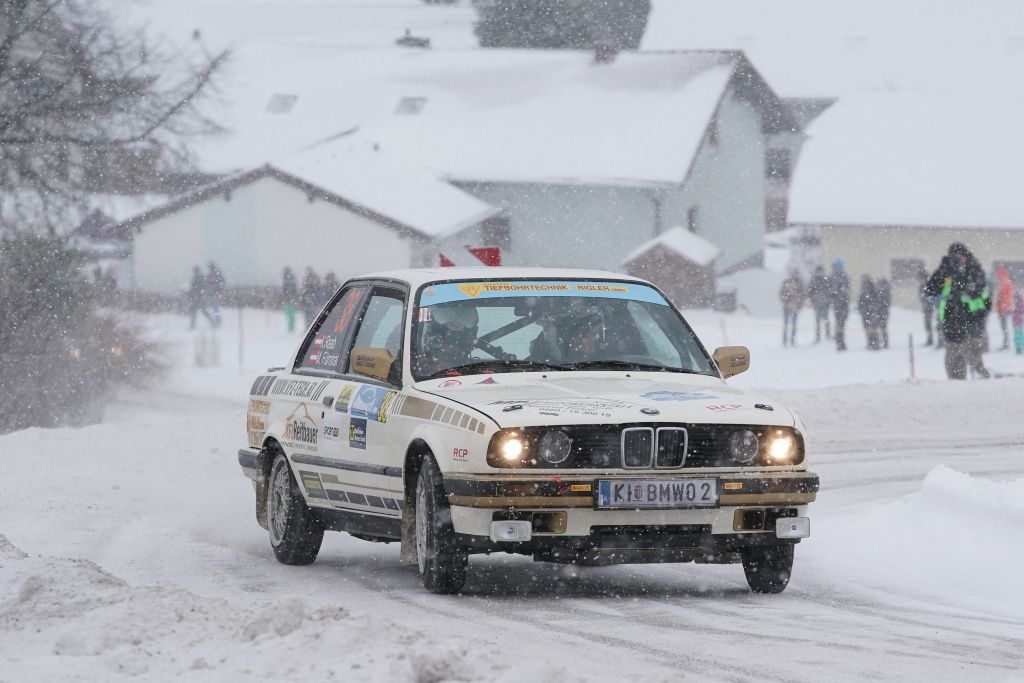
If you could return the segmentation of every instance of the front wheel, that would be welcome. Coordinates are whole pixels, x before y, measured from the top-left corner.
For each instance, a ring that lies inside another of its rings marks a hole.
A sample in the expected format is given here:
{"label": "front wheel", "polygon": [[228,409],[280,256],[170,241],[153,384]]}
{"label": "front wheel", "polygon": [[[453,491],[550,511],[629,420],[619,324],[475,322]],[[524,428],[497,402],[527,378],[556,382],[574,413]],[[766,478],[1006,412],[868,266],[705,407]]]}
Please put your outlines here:
{"label": "front wheel", "polygon": [[267,526],[275,556],[280,562],[290,565],[306,565],[314,562],[321,546],[324,531],[304,500],[283,453],[278,453],[273,462],[266,499],[267,511]]}
{"label": "front wheel", "polygon": [[792,571],[794,559],[794,544],[781,544],[768,546],[755,546],[744,551],[742,555],[742,563],[748,584],[753,592],[760,593],[775,594],[780,593],[787,587]]}
{"label": "front wheel", "polygon": [[434,593],[441,594],[457,593],[464,585],[468,560],[467,550],[457,544],[451,518],[451,512],[445,496],[441,474],[434,459],[427,457],[424,461],[417,478],[415,494],[415,533],[418,568],[425,588]]}

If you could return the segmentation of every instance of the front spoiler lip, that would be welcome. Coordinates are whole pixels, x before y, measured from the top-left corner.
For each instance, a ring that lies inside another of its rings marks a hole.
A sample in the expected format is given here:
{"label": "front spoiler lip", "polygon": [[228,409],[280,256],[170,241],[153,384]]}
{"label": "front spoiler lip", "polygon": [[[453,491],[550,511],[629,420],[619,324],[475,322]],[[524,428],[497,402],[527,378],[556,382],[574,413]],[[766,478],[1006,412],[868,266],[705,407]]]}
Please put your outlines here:
{"label": "front spoiler lip", "polygon": [[564,478],[547,476],[528,479],[445,477],[444,484],[449,504],[466,507],[489,508],[594,508],[598,479],[662,478],[666,479],[715,478],[718,482],[719,498],[718,505],[710,508],[675,508],[679,510],[716,508],[746,505],[804,505],[815,501],[820,484],[818,475],[812,472],[800,472],[725,474],[671,473],[641,473],[632,472],[627,475],[614,475]]}

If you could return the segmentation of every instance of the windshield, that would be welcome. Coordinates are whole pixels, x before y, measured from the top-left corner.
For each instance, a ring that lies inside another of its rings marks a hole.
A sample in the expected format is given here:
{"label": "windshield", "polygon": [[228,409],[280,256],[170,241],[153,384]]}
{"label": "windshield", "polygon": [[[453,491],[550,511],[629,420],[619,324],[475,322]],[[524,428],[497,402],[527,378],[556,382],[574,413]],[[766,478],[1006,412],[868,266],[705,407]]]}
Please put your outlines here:
{"label": "windshield", "polygon": [[417,380],[472,373],[559,370],[641,370],[718,375],[713,364],[686,323],[657,290],[644,284],[612,281],[542,281],[522,280],[445,283],[427,286],[420,291],[414,318],[412,345],[412,373]]}

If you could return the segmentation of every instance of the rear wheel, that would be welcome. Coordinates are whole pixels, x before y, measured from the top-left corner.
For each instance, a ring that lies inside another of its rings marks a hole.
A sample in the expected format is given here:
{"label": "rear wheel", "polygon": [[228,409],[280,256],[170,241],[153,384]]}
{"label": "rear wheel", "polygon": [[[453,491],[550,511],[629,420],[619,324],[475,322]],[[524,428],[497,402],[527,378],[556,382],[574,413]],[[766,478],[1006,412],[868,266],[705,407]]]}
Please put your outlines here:
{"label": "rear wheel", "polygon": [[782,544],[777,545],[753,547],[743,551],[742,562],[748,584],[753,592],[773,594],[781,593],[787,586],[792,572],[794,557],[794,544]]}
{"label": "rear wheel", "polygon": [[266,499],[268,530],[275,555],[280,562],[291,565],[307,565],[315,561],[322,543],[324,531],[304,500],[283,453],[277,453],[272,466]]}
{"label": "rear wheel", "polygon": [[451,512],[445,496],[441,474],[434,459],[428,456],[423,463],[417,479],[415,495],[415,533],[418,568],[425,587],[433,593],[444,594],[457,593],[465,584],[468,554],[465,548],[457,544],[451,518]]}

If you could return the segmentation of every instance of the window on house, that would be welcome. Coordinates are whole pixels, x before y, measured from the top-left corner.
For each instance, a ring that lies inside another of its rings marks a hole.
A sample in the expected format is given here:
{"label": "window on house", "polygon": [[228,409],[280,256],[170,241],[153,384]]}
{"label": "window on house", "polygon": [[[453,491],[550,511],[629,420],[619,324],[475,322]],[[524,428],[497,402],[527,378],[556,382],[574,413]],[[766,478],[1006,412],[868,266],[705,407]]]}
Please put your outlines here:
{"label": "window on house", "polygon": [[921,272],[927,272],[926,265],[924,259],[918,258],[894,258],[890,260],[890,278],[893,285],[906,284],[915,284],[919,282]]}
{"label": "window on house", "polygon": [[767,231],[772,232],[784,229],[786,227],[788,211],[788,199],[783,196],[779,197],[768,197],[765,202],[765,222]]}
{"label": "window on house", "polygon": [[792,159],[791,150],[784,148],[769,148],[766,152],[766,177],[783,181],[790,181],[792,166]]}
{"label": "window on house", "polygon": [[402,97],[399,101],[396,107],[395,114],[404,115],[414,115],[419,114],[425,105],[427,97]]}
{"label": "window on house", "polygon": [[502,217],[493,217],[485,221],[482,227],[482,234],[483,246],[491,246],[498,247],[504,252],[510,248],[510,222],[508,218]]}
{"label": "window on house", "polygon": [[271,96],[267,104],[266,109],[268,113],[282,114],[290,112],[293,108],[297,100],[298,95],[294,94],[276,93]]}
{"label": "window on house", "polygon": [[690,231],[694,233],[698,232],[699,224],[699,206],[691,206],[687,213],[687,226]]}

